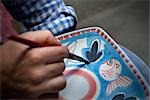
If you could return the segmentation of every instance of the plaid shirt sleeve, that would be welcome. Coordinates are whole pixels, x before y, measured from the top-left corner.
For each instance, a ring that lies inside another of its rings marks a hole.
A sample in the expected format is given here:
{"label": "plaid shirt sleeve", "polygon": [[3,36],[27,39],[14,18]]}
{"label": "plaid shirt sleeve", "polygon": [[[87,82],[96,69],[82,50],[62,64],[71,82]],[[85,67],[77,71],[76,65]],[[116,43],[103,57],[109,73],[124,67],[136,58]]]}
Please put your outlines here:
{"label": "plaid shirt sleeve", "polygon": [[25,27],[29,30],[43,30],[47,29],[51,31],[54,35],[58,35],[64,32],[69,31],[75,28],[77,22],[76,17],[76,16],[75,12],[73,8],[69,6],[66,6],[63,0],[4,0],[3,2],[6,7],[12,15],[14,18],[23,23]]}

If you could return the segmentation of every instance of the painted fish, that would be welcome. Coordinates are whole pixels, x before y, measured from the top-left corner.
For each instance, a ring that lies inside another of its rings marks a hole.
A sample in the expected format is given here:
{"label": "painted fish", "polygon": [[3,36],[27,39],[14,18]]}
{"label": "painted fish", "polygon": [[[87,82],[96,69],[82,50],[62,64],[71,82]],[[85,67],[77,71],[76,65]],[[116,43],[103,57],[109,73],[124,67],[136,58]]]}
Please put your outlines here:
{"label": "painted fish", "polygon": [[132,82],[132,81],[129,77],[125,76],[120,76],[122,69],[122,67],[119,61],[115,59],[112,59],[108,60],[101,65],[99,71],[100,74],[103,79],[107,81],[109,81],[111,82],[107,85],[106,92],[109,96],[112,92],[113,91],[117,88],[120,87],[125,87],[129,86]]}

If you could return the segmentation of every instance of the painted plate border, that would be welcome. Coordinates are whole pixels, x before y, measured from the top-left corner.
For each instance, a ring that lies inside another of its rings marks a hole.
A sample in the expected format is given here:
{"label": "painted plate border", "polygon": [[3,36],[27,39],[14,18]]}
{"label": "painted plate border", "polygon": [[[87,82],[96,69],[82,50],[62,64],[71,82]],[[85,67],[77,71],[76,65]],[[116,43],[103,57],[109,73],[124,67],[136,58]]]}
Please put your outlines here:
{"label": "painted plate border", "polygon": [[66,33],[62,35],[56,36],[56,39],[59,41],[65,40],[69,38],[77,36],[82,34],[86,34],[88,32],[95,32],[100,34],[98,35],[101,35],[105,40],[111,44],[111,45],[117,52],[124,61],[128,66],[131,71],[135,76],[143,88],[145,93],[146,93],[147,96],[150,96],[150,91],[148,83],[147,83],[142,75],[138,70],[134,64],[130,59],[121,48],[107,33],[108,32],[105,32],[102,28],[98,27],[88,27],[90,28],[85,28],[70,32]]}

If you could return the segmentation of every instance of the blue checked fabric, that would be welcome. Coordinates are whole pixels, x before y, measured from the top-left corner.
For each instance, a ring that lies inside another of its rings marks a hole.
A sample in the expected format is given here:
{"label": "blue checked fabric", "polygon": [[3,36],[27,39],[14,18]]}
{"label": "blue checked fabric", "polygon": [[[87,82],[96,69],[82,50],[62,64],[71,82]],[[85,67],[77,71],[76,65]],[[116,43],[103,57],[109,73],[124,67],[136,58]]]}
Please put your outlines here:
{"label": "blue checked fabric", "polygon": [[43,30],[47,29],[51,31],[54,35],[58,35],[64,32],[74,29],[76,25],[76,16],[75,12],[73,8],[69,6],[66,6],[63,0],[3,0],[4,5],[5,5],[8,10],[12,15],[14,18],[23,23],[26,28],[31,31],[38,30]]}

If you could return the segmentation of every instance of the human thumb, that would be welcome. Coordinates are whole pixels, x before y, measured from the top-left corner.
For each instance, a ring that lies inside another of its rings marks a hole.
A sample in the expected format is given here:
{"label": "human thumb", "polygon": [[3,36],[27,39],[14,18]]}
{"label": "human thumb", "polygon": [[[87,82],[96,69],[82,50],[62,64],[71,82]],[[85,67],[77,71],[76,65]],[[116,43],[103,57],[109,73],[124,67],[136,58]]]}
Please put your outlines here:
{"label": "human thumb", "polygon": [[49,45],[57,46],[61,46],[60,42],[58,42],[51,32],[48,30],[41,30],[37,31],[30,31],[25,33],[21,35],[20,36],[20,37],[33,41],[40,43],[43,43]]}

